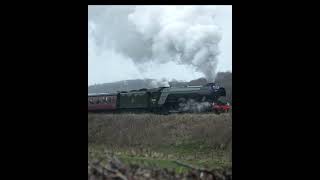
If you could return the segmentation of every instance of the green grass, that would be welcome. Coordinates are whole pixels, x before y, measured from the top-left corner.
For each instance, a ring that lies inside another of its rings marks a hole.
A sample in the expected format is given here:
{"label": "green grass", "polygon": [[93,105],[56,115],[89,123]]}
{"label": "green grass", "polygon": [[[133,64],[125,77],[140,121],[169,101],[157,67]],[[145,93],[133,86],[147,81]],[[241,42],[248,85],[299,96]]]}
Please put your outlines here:
{"label": "green grass", "polygon": [[198,152],[203,153],[209,153],[211,152],[213,148],[203,143],[199,142],[185,142],[175,145],[163,145],[157,148],[163,152],[171,153],[174,152],[180,154],[193,154]]}
{"label": "green grass", "polygon": [[[125,163],[128,164],[137,164],[148,167],[156,167],[163,168],[172,169],[179,172],[185,172],[190,169],[179,165],[174,162],[174,160],[162,159],[154,159],[142,157],[133,157],[122,155],[118,157]],[[226,167],[230,167],[231,165],[228,161],[214,160],[194,160],[190,161],[186,160],[180,160],[180,161],[193,166],[201,168],[216,169],[218,169]]]}

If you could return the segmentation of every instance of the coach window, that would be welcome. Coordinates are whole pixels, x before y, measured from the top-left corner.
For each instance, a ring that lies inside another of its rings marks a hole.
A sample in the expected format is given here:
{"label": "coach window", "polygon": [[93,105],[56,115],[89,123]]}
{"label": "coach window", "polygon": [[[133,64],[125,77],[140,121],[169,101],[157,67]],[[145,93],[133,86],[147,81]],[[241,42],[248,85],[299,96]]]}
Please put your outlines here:
{"label": "coach window", "polygon": [[111,97],[106,97],[106,102],[109,104],[111,100]]}

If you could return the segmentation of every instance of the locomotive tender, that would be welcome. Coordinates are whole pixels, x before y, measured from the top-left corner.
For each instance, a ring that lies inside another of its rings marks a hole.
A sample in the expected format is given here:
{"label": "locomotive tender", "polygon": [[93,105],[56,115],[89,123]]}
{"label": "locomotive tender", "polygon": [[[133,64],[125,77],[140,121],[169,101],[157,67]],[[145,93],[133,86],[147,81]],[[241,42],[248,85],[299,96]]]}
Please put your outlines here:
{"label": "locomotive tender", "polygon": [[217,86],[215,83],[209,83],[203,86],[172,87],[162,87],[150,89],[146,89],[134,90],[128,92],[124,91],[115,93],[88,94],[88,111],[110,111],[114,112],[131,111],[153,112],[158,113],[181,112],[192,112],[196,111],[199,112],[208,111],[212,110],[212,103],[216,102],[219,97],[226,96],[225,88]]}

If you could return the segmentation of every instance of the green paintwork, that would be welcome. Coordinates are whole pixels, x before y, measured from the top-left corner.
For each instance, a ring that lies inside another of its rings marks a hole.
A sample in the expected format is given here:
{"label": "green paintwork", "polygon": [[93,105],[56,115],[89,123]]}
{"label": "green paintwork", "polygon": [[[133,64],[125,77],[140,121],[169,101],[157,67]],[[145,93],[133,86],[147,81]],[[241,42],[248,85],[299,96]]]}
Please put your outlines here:
{"label": "green paintwork", "polygon": [[149,100],[149,94],[145,91],[141,91],[143,92],[136,92],[120,93],[120,108],[148,108]]}
{"label": "green paintwork", "polygon": [[184,98],[189,99],[187,98],[199,99],[204,97],[207,99],[211,99],[212,97],[210,96],[212,96],[209,90],[208,91],[208,87],[184,87],[182,88],[167,88],[163,89],[159,100],[158,103],[159,107],[160,106],[169,101],[176,101],[180,98]]}
{"label": "green paintwork", "polygon": [[198,102],[212,102],[216,97],[211,89],[210,91],[208,86],[200,86],[198,87],[171,87],[159,88],[140,90],[128,92],[123,92],[119,94],[119,109],[147,109],[154,110],[165,107],[165,108],[169,107],[174,106],[179,102],[183,102],[183,99],[186,100],[192,99]]}

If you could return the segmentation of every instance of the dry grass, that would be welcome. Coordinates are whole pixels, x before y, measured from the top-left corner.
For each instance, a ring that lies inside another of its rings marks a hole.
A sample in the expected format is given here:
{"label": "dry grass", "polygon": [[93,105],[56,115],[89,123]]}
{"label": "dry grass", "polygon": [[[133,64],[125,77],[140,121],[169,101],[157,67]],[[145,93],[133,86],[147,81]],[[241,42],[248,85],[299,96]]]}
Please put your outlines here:
{"label": "dry grass", "polygon": [[145,146],[156,147],[164,145],[176,145],[188,143],[202,143],[213,148],[224,149],[232,144],[232,114],[223,114],[219,115],[213,114],[175,114],[166,116],[162,115],[148,114],[88,114],[88,144],[109,145],[122,147]]}
{"label": "dry grass", "polygon": [[102,148],[114,152],[122,157],[139,157],[157,159],[175,159],[187,161],[195,164],[209,166],[217,166],[230,165],[232,157],[232,113],[218,115],[214,114],[174,114],[170,115],[142,114],[88,114],[88,143],[89,149],[93,149]]}

